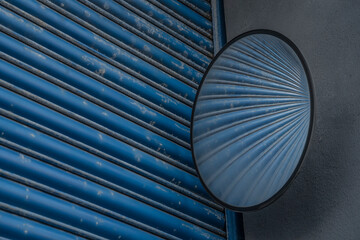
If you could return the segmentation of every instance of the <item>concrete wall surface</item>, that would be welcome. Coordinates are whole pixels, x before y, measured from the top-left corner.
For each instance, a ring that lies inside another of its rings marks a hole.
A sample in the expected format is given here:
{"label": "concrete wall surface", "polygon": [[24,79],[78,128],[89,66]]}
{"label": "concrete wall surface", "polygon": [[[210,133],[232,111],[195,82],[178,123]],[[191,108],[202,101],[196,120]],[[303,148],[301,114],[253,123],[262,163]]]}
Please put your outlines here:
{"label": "concrete wall surface", "polygon": [[315,127],[306,157],[297,177],[283,196],[270,206],[258,211],[244,214],[245,239],[249,240],[254,239],[307,239],[360,239],[360,25],[360,1],[348,0],[224,0],[226,27],[228,41],[244,32],[255,29],[268,29],[277,31],[284,35],[294,42],[303,54],[310,70],[314,86],[315,102]]}

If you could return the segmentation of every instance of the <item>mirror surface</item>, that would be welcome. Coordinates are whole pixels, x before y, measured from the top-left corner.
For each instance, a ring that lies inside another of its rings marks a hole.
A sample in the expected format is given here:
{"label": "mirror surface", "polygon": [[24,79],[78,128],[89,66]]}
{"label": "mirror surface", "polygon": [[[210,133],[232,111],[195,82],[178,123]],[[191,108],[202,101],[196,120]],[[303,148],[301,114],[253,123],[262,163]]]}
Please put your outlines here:
{"label": "mirror surface", "polygon": [[312,112],[311,93],[309,85],[308,73],[305,69],[302,58],[291,42],[281,35],[262,33],[254,33],[236,38],[223,48],[210,65],[200,86],[193,111],[192,128],[192,149],[196,168],[204,185],[213,197],[225,206],[234,210],[244,211],[262,208],[274,200],[285,188],[295,175],[304,155],[309,137],[312,123]]}

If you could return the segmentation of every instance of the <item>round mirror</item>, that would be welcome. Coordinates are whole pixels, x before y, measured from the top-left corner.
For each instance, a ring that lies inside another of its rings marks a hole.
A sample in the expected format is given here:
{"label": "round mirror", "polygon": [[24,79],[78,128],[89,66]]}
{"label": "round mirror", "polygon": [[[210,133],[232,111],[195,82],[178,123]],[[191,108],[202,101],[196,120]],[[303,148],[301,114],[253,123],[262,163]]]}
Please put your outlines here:
{"label": "round mirror", "polygon": [[216,56],[206,71],[198,91],[193,111],[192,120],[191,136],[193,156],[199,177],[210,194],[220,203],[226,207],[234,210],[243,211],[258,209],[270,204],[284,191],[297,172],[304,156],[309,140],[312,127],[313,106],[309,72],[299,51],[292,42],[280,34],[268,31],[254,31],[239,36],[226,45]]}

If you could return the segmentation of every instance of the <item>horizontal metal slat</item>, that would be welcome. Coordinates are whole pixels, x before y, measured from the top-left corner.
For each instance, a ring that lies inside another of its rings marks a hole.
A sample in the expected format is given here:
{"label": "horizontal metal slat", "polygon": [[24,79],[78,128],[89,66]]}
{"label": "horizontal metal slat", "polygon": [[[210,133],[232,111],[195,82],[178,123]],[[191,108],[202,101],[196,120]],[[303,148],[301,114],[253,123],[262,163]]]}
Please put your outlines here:
{"label": "horizontal metal slat", "polygon": [[[97,12],[118,25],[124,28],[154,45],[177,58],[200,72],[204,72],[207,66],[210,62],[209,58],[192,46],[182,41],[154,25],[123,6],[114,2],[103,0],[92,2],[84,0],[79,0],[81,3]],[[103,8],[108,5],[107,9]]]}
{"label": "horizontal metal slat", "polygon": [[212,39],[212,22],[207,19],[191,9],[185,5],[175,0],[147,0],[154,5],[166,12],[175,18],[183,22],[187,25],[209,38]]}
{"label": "horizontal metal slat", "polygon": [[[138,106],[141,104],[125,98],[125,105],[119,104],[123,101],[121,97],[119,101],[115,101],[116,108],[90,95],[90,94],[94,95],[92,91],[86,93],[45,73],[40,70],[26,64],[4,53],[0,52],[0,58],[19,68],[23,69],[30,73],[56,85],[101,107],[104,108],[102,115],[107,116],[110,114],[116,114],[116,118],[119,116],[153,132],[157,135],[164,137],[175,143],[179,146],[189,149],[189,145],[186,141],[188,136],[188,131],[184,126],[180,127],[176,121],[172,126],[174,128],[167,133],[155,127],[161,127],[162,121],[162,116],[150,111],[150,109],[146,109],[145,106]],[[135,110],[139,110],[139,117],[146,119],[146,114],[150,115],[149,118],[148,125],[140,119],[133,118],[133,116],[118,109],[119,107],[124,108],[123,106],[135,107],[135,109],[130,109],[132,115]],[[44,62],[43,67],[48,70],[52,70],[52,68],[55,64],[48,58],[44,57],[40,64]],[[100,86],[100,88],[94,89],[96,94],[97,93],[101,94],[100,97],[106,96],[110,92],[111,94],[111,89],[104,89],[105,86]],[[66,73],[64,76],[59,75],[64,80],[68,79],[79,80],[73,74],[68,77]],[[168,123],[171,126],[171,119],[163,117],[164,121]],[[180,138],[183,138],[183,141],[173,135],[179,132]],[[119,98],[119,94],[110,95],[109,97]],[[36,58],[29,58],[32,62],[36,62]],[[8,50],[12,48],[5,44],[1,46],[9,47],[6,49]],[[24,52],[19,52],[23,54],[21,59],[24,59]],[[29,51],[25,51],[25,53],[34,53]],[[87,80],[87,86],[90,84]],[[77,82],[81,82],[82,78]],[[84,88],[87,90],[90,88]],[[156,149],[161,146],[159,145]],[[109,101],[113,103],[114,101]]]}
{"label": "horizontal metal slat", "polygon": [[2,236],[0,239],[8,239],[3,237],[7,237],[10,239],[22,239],[26,238],[33,239],[45,239],[52,235],[55,239],[74,240],[83,240],[84,238],[50,227],[45,224],[41,224],[35,221],[32,221],[26,218],[12,214],[5,211],[10,209],[5,204],[1,204],[0,208],[6,210],[0,210],[0,231]]}
{"label": "horizontal metal slat", "polygon": [[[205,230],[159,210],[107,188],[101,186],[56,168],[50,166],[28,157],[0,147],[0,159],[2,159],[1,165],[4,170],[13,173],[13,180],[48,193],[58,197],[98,212],[102,214],[130,224],[165,238],[172,238],[175,236],[182,238],[188,238],[194,235],[207,233],[212,234]],[[212,227],[207,227],[224,237],[224,233]],[[184,233],[186,228],[193,228],[195,232]],[[22,177],[16,177],[19,173]],[[173,229],[179,230],[174,233]]]}
{"label": "horizontal metal slat", "polygon": [[[75,36],[85,43],[85,44],[58,30],[43,22],[46,21],[51,21],[47,19],[40,20],[12,5],[2,3],[7,7],[37,24],[37,26],[41,26],[63,39],[81,49],[89,53],[91,57],[96,57],[96,61],[101,60],[101,63],[106,63],[109,67],[113,66],[121,70],[125,73],[135,77],[141,81],[157,89],[180,102],[189,106],[193,105],[190,99],[194,98],[195,90],[191,87],[146,63],[142,60],[127,52],[122,50],[109,42],[77,25],[70,21],[65,21],[61,18],[56,20],[55,22],[62,22],[61,26],[65,26],[65,29],[70,29]],[[47,36],[46,34],[36,39],[40,44]],[[106,69],[102,68],[95,70],[95,73],[102,74]],[[188,80],[189,81],[195,86],[197,84]],[[142,70],[140,70],[139,66],[143,66]],[[22,32],[21,28],[16,30]],[[64,57],[68,57],[66,52]],[[88,59],[83,57],[83,61]],[[60,54],[65,52],[60,52],[56,51]],[[102,49],[100,53],[98,49]],[[178,88],[183,90],[175,90]]]}
{"label": "horizontal metal slat", "polygon": [[[116,2],[124,6],[137,14],[141,17],[147,20],[158,27],[168,32],[177,38],[183,41],[188,43],[192,46],[197,49],[211,58],[213,55],[213,42],[209,39],[198,33],[189,27],[188,27],[181,22],[175,19],[160,9],[154,6],[143,0],[139,1],[127,0],[113,0]],[[99,1],[97,0],[89,0],[92,1]]]}
{"label": "horizontal metal slat", "polygon": [[[4,139],[0,137],[0,144],[19,153],[20,157],[24,156],[29,156],[42,162],[49,164],[65,171],[81,177],[103,186],[111,190],[125,195],[161,210],[167,212],[184,220],[215,232],[222,234],[223,224],[222,225],[210,226],[208,223],[198,220],[200,215],[193,211],[191,211],[189,216],[183,213],[186,208],[187,201],[183,201],[182,195],[173,191],[168,187],[172,186],[165,187],[131,172],[127,172],[118,168],[108,172],[108,174],[102,172],[108,170],[108,163],[102,161],[101,165],[97,161],[94,165],[95,169],[104,170],[97,173],[93,171],[86,172],[78,169],[49,157]],[[197,203],[189,201],[190,206],[194,208],[198,207]],[[216,215],[219,219],[223,219],[224,217],[223,213],[221,213]],[[182,203],[183,204],[179,205],[179,198]],[[100,177],[93,175],[92,173],[99,175]],[[217,230],[212,230],[217,226]],[[91,169],[87,166],[86,170]],[[115,184],[109,181],[115,181]],[[76,163],[75,166],[80,165]],[[127,188],[121,186],[123,185]]]}
{"label": "horizontal metal slat", "polygon": [[[44,1],[43,11],[32,11],[32,9],[39,9],[42,4],[30,4],[32,1],[27,1],[26,4],[15,4],[20,8],[33,15],[27,17],[37,24],[61,37],[65,34],[73,38],[97,52],[102,54],[107,57],[105,60],[114,65],[114,61],[134,70],[135,71],[154,81],[156,77],[164,81],[161,85],[182,96],[186,99],[191,97],[191,93],[185,96],[179,92],[176,87],[170,84],[175,81],[178,84],[183,84],[183,91],[195,91],[190,88],[187,90],[188,87],[197,88],[197,83],[200,81],[202,74],[193,68],[173,57],[119,26],[95,12],[93,10],[73,1],[61,0],[67,1],[63,8],[51,3]],[[114,37],[104,31],[110,32]],[[43,21],[41,23],[38,19]]]}
{"label": "horizontal metal slat", "polygon": [[[19,67],[14,69],[17,70],[20,68],[25,70],[31,73],[68,91],[82,98],[103,108],[103,110],[101,114],[107,117],[116,114],[114,119],[121,117],[127,119],[130,123],[134,123],[137,125],[136,129],[143,129],[143,127],[162,137],[168,139],[179,147],[181,146],[189,150],[189,145],[185,142],[152,126],[157,125],[156,122],[157,116],[154,112],[151,116],[153,117],[149,123],[151,124],[146,124],[126,113],[117,109],[112,106],[110,106],[106,103],[96,99],[88,94],[77,89],[55,78],[12,57],[4,53],[0,53],[0,58],[8,62],[17,67]],[[188,133],[184,127],[180,128],[176,123],[173,126],[175,131],[178,129],[184,130],[185,135]],[[160,142],[156,149],[160,147],[160,151],[162,148]],[[108,91],[102,91],[100,88],[100,92],[108,93]],[[152,141],[152,139],[141,140],[144,141]],[[44,58],[45,62],[49,62],[48,59]],[[141,113],[145,113],[147,112],[143,109]],[[137,106],[138,106],[138,103],[131,103]],[[164,119],[169,123],[170,119]],[[130,99],[126,102],[131,104]],[[48,66],[44,63],[44,67]],[[52,65],[50,60],[50,65]],[[175,133],[173,131],[171,134]],[[168,140],[165,140],[166,143]],[[139,116],[143,117],[142,115]]]}
{"label": "horizontal metal slat", "polygon": [[[122,94],[114,89],[95,81],[87,76],[82,74],[75,70],[66,66],[39,52],[34,49],[28,48],[15,40],[8,37],[0,33],[0,39],[1,43],[0,48],[4,53],[0,55],[18,67],[20,66],[28,71],[40,76],[51,82],[55,82],[59,85],[69,90],[68,84],[70,84],[72,89],[75,94],[81,95],[82,90],[92,96],[91,98],[96,97],[103,102],[100,104],[96,101],[97,105],[105,105],[106,103],[106,108],[134,122],[139,123],[134,117],[146,122],[146,127],[160,134],[165,131],[170,134],[163,134],[172,140],[185,147],[189,148],[189,131],[186,127],[142,104]],[[20,58],[27,63],[32,65],[32,67],[14,58],[13,57]],[[57,81],[54,77],[59,78],[62,82]],[[5,53],[12,55],[11,57]],[[139,124],[143,126],[144,124]]]}
{"label": "horizontal metal slat", "polygon": [[98,235],[104,238],[116,239],[120,236],[131,239],[159,239],[158,237],[118,221],[114,221],[110,218],[94,212],[89,213],[89,211],[77,205],[64,201],[52,196],[6,179],[0,177],[0,192],[5,192],[8,194],[0,194],[0,202],[19,208],[29,209],[36,214],[52,219],[73,227],[78,228],[93,234]]}
{"label": "horizontal metal slat", "polygon": [[[151,194],[159,194],[159,190],[160,192],[160,194],[165,195],[165,196],[170,194],[169,198],[171,198],[171,193],[170,193],[163,188],[159,187],[157,187],[153,189],[149,189],[149,191],[152,191]],[[214,227],[210,227],[210,225],[206,225],[204,222],[204,224],[198,221],[195,221],[195,219],[190,218],[179,215],[182,218],[188,221],[189,220],[194,223],[200,226],[204,227],[208,229],[212,229]],[[181,202],[180,211],[181,209],[186,210],[187,205],[196,209],[197,207],[201,207],[194,204],[190,203],[192,202],[187,203],[187,201],[183,201],[185,202]],[[177,199],[176,198],[174,204],[172,204],[170,206],[179,204],[180,206],[180,201],[182,201],[181,197]],[[140,183],[140,190],[146,186],[146,182],[141,183],[143,184]],[[102,164],[99,162],[95,163],[101,166]],[[165,201],[165,204],[170,204],[168,201]],[[195,212],[193,212],[189,214],[198,214]],[[105,167],[102,169],[107,170],[109,169]],[[71,171],[72,170],[68,168],[65,170],[69,171],[67,170]],[[139,191],[143,194],[144,194],[144,191]],[[169,212],[172,214],[175,212],[171,211]],[[204,215],[206,220],[206,214],[203,214],[203,217]],[[130,181],[130,178],[129,180],[125,179],[126,181]],[[140,198],[140,200],[145,200],[142,198]],[[208,210],[207,209],[207,214],[209,214]],[[146,192],[145,190],[145,194],[146,196]],[[130,184],[133,185],[133,183]]]}
{"label": "horizontal metal slat", "polygon": [[[14,160],[18,159],[22,163],[34,164],[32,163],[37,160],[30,161],[28,156],[36,157],[42,161],[47,163],[53,165],[61,171],[65,171],[68,173],[74,174],[88,180],[105,187],[110,191],[123,194],[131,198],[144,203],[150,206],[170,214],[191,223],[218,234],[223,236],[223,225],[215,226],[210,225],[189,215],[184,214],[181,212],[169,207],[173,205],[178,205],[178,202],[172,204],[168,202],[162,202],[164,201],[157,202],[146,197],[126,189],[118,185],[113,184],[107,181],[100,178],[94,176],[88,173],[83,172],[49,158],[45,156],[41,156],[37,153],[35,153],[26,149],[25,150],[18,146],[10,142],[0,138],[0,144],[5,146],[7,150],[8,146],[9,148],[7,151],[1,150],[4,154],[0,158],[3,158],[4,164],[2,164],[3,168],[6,168],[6,156],[12,156],[10,164],[15,164]],[[163,195],[165,195],[167,191],[166,188],[156,185],[155,189],[158,189],[164,192]],[[28,172],[27,176],[31,179],[37,178],[37,175]],[[20,168],[8,170],[15,173],[23,170],[21,165]],[[12,150],[13,149],[19,153],[11,154]],[[192,207],[196,208],[197,204],[193,204]],[[61,184],[61,180],[57,183]],[[156,191],[152,193],[156,195]],[[24,161],[25,157],[28,160]]]}
{"label": "horizontal metal slat", "polygon": [[[95,5],[87,2],[86,6],[77,2],[65,0],[52,0],[55,4],[40,0],[48,6],[80,25],[90,30],[110,42],[122,48],[149,63],[158,69],[176,78],[190,86],[196,88],[202,76],[202,72],[200,72],[192,66],[190,66],[184,61],[179,60],[156,46],[113,22],[104,16],[99,14],[99,12],[106,14],[106,11],[103,11]],[[79,34],[77,29],[70,24],[66,27],[58,24],[57,16],[46,16],[47,23],[64,32],[76,38]],[[99,51],[103,49],[91,44],[92,48],[96,49]],[[114,54],[110,56],[113,60],[118,60]],[[41,14],[33,13],[33,15],[42,18]],[[66,1],[62,8],[60,2]],[[93,11],[94,7],[97,11]],[[118,54],[116,50],[113,52]]]}
{"label": "horizontal metal slat", "polygon": [[[94,172],[95,175],[98,175],[105,179],[116,182],[122,182],[122,180],[131,179],[132,172],[138,174],[137,176],[142,176],[155,182],[163,185],[194,200],[204,203],[209,206],[223,212],[223,208],[216,204],[184,188],[184,182],[179,181],[175,176],[170,180],[163,179],[159,177],[127,163],[123,161],[104,154],[98,151],[92,151],[92,148],[87,150],[96,155],[94,156],[83,153],[93,165],[86,165],[86,160],[70,147],[59,142],[54,141],[50,138],[45,141],[42,136],[40,140],[48,147],[44,148],[41,144],[33,144],[26,134],[25,138],[21,139],[16,136],[16,132],[12,132],[10,137],[12,137],[15,142],[11,142],[0,138],[1,142],[5,142],[7,147],[9,146],[19,151],[25,152],[26,154],[30,153],[35,156],[42,159],[49,159],[48,152],[49,149],[56,150],[55,146],[56,142],[61,145],[57,146],[63,148],[64,151],[68,151],[77,156],[80,162],[71,162],[72,165],[77,166],[85,171]],[[45,128],[29,121],[4,110],[0,109],[3,115],[10,117],[10,119],[18,121],[22,123],[29,124],[36,129],[42,129]],[[156,188],[147,193],[152,198],[158,199],[160,202],[162,196],[158,190],[162,190],[160,188]],[[57,150],[51,156],[61,159],[72,160],[66,153]],[[109,162],[101,163],[102,169],[106,169],[108,173],[99,172],[97,169],[99,164],[98,163],[100,158]],[[131,183],[127,182],[125,186],[132,186],[132,184],[137,182],[136,178]],[[131,171],[124,175],[122,173],[123,169],[123,168]],[[169,195],[164,198],[170,201],[172,195]],[[62,140],[68,142],[66,137],[60,136]],[[122,168],[114,168],[112,164],[120,166]],[[37,132],[33,133],[29,132],[30,136],[33,137]],[[35,147],[35,151],[30,150],[29,147]],[[199,185],[195,183],[194,188],[197,189]],[[183,198],[180,194],[175,196],[179,198]],[[127,178],[121,178],[121,176],[126,176]],[[138,183],[142,186],[145,183]],[[25,145],[24,147],[20,145],[19,144]],[[41,149],[41,153],[36,151],[39,151]],[[176,198],[174,200],[176,203]],[[101,158],[95,157],[98,156]]]}
{"label": "horizontal metal slat", "polygon": [[[80,147],[83,148],[81,145],[77,144],[77,143],[65,138],[60,136],[60,134],[58,133],[52,133],[52,131],[49,132],[49,129],[42,130],[46,132],[47,132],[56,137],[60,137],[62,139],[63,139],[68,142],[75,144]],[[98,150],[94,149],[94,151],[90,149],[86,146],[83,146],[86,148],[83,150],[90,150],[91,152],[100,153]],[[32,108],[31,109],[35,110],[35,114],[39,115],[36,109]],[[33,122],[31,126],[38,128]],[[196,186],[195,184],[195,189],[199,190],[201,189],[197,189],[197,186],[201,186],[198,184]],[[5,94],[3,94],[4,96],[9,98],[10,97]],[[177,181],[175,177],[172,180],[176,182]],[[183,180],[184,175],[182,174],[181,180]],[[176,198],[174,199],[175,203],[177,201]],[[13,120],[17,120],[16,118],[12,118]],[[205,216],[205,218],[210,216],[203,215]],[[168,196],[164,198],[167,198],[168,200],[169,196]],[[12,99],[9,99],[9,101],[12,101]],[[5,114],[8,115],[9,115],[9,113]],[[13,108],[16,106],[12,106]],[[40,128],[40,130],[42,129],[44,128]],[[172,177],[171,174],[170,177]],[[187,201],[186,198],[185,201]],[[184,210],[185,209],[181,210],[184,211]],[[28,122],[30,121],[25,121]],[[180,180],[179,183],[180,185]],[[21,121],[23,121],[22,119]],[[32,147],[34,147],[33,145]],[[38,149],[37,151],[39,151]],[[68,149],[67,151],[69,151]],[[173,176],[175,176],[174,174]],[[184,183],[186,183],[185,181]],[[182,183],[181,185],[183,185]],[[190,210],[189,212],[191,212]],[[181,176],[181,173],[180,174]],[[178,197],[179,199],[179,196]]]}
{"label": "horizontal metal slat", "polygon": [[[6,109],[13,112],[17,112],[32,121],[43,124],[45,126],[69,137],[68,141],[78,146],[81,146],[86,149],[93,149],[97,153],[99,148],[105,154],[117,158],[123,159],[133,165],[164,177],[168,175],[173,172],[175,177],[175,172],[182,173],[181,168],[188,171],[189,173],[192,172],[191,168],[185,166],[172,160],[168,162],[159,159],[154,156],[132,147],[125,143],[117,140],[105,134],[80,123],[41,106],[33,102],[28,101],[23,98],[1,89],[0,90],[2,94],[1,99],[8,98],[0,105]],[[34,99],[38,102],[44,102],[45,101],[37,97]],[[171,169],[170,173],[162,173],[160,172],[166,168],[168,172]],[[17,101],[16,105],[11,106],[10,101]],[[31,99],[32,97],[26,94]]]}
{"label": "horizontal metal slat", "polygon": [[[118,183],[126,181],[124,186],[132,186],[139,190],[137,183],[141,186],[147,182],[140,178],[136,180],[135,175],[130,185],[131,174],[122,168],[114,168],[116,164],[156,181],[176,190],[181,190],[175,187],[174,183],[187,188],[191,187],[197,189],[200,185],[197,178],[194,178],[189,175],[185,178],[184,173],[173,171],[176,169],[167,168],[170,173],[171,179],[167,179],[168,183],[173,182],[173,184],[169,185],[147,173],[119,159],[113,159],[103,154],[98,150],[84,149],[96,154],[107,162],[85,152],[76,150],[75,148],[32,130],[25,128],[20,125],[14,125],[14,131],[4,128],[3,129],[5,139],[20,144],[25,147],[34,149],[38,152],[56,159],[64,159],[71,160],[71,165],[77,166],[85,171],[91,172],[104,178],[102,171],[109,171],[105,178]],[[195,203],[179,194],[174,194],[170,191],[162,192],[162,189],[158,189],[149,181],[149,192],[139,191],[152,199],[155,197],[164,202],[171,201],[175,203],[179,201],[183,202],[182,206],[172,205],[176,208],[191,215],[194,213],[191,209],[186,210],[186,206],[193,206]],[[5,112],[4,114],[12,119],[26,124],[30,124],[31,127],[45,131],[53,136],[57,135],[61,140],[75,144],[79,147],[83,147],[78,144],[59,134],[44,128],[12,114]],[[190,193],[189,196],[210,206],[218,210],[218,207],[211,202]],[[221,219],[221,214],[208,209],[206,211],[208,216],[204,213],[204,217],[211,220],[209,213],[214,212],[214,219]],[[22,131],[27,131],[27,134],[18,137],[19,132],[15,131],[17,129],[22,129]],[[184,176],[179,180],[176,175]],[[32,142],[35,135],[37,142]],[[201,211],[195,216],[201,216]],[[3,120],[9,125],[6,119]],[[72,162],[73,158],[77,162]],[[185,191],[179,191],[183,193]]]}
{"label": "horizontal metal slat", "polygon": [[203,16],[210,20],[212,19],[211,12],[211,7],[210,3],[205,0],[177,0]]}
{"label": "horizontal metal slat", "polygon": [[[192,168],[186,169],[192,158],[189,152],[189,122],[191,114],[191,101],[185,100],[191,95],[180,95],[189,91],[180,86],[185,79],[199,79],[212,54],[201,46],[194,44],[187,38],[123,0],[110,1],[96,0],[77,0],[81,3],[52,0],[37,0],[50,8],[29,0],[24,5],[16,0],[6,5],[9,14],[18,13],[30,31],[8,25],[0,26],[0,39],[6,42],[13,42],[27,48],[26,57],[21,56],[21,47],[16,47],[7,51],[7,46],[2,47],[7,53],[0,53],[0,59],[5,60],[3,67],[12,66],[13,71],[25,74],[21,77],[6,70],[7,82],[1,81],[0,91],[17,95],[16,99],[25,97],[25,103],[11,105],[15,98],[8,100],[6,110],[0,108],[0,120],[20,128],[2,132],[6,137],[0,136],[0,144],[33,157],[32,161],[46,162],[61,173],[88,180],[93,189],[114,191],[117,202],[108,194],[99,194],[107,200],[97,202],[96,191],[83,192],[78,188],[86,197],[78,195],[66,186],[53,187],[62,179],[45,182],[45,175],[31,175],[37,172],[29,169],[27,179],[15,181],[54,195],[61,201],[69,201],[85,207],[90,214],[94,212],[117,219],[115,206],[122,205],[126,216],[137,221],[145,231],[152,232],[159,237],[171,239],[173,235],[187,239],[211,238],[216,239],[225,237],[225,222],[223,208],[210,200],[197,178],[188,172],[195,174]],[[147,25],[139,26],[139,22],[119,20],[109,3],[119,7]],[[155,72],[161,72],[170,77],[173,85],[165,86],[152,83]],[[150,52],[125,42],[131,34],[137,39],[154,46]],[[136,72],[136,65],[130,66],[126,58],[139,57],[138,65],[149,67]],[[122,59],[111,59],[115,49],[126,51]],[[179,47],[176,51],[172,40],[166,44],[160,41],[163,36],[176,40]],[[134,213],[121,199],[127,199],[132,205],[140,204]],[[42,39],[34,35],[43,34],[47,30],[54,35],[50,41],[45,34]],[[188,50],[180,51],[183,45],[199,56],[189,56]],[[173,67],[166,62],[172,59],[186,67],[180,65]],[[76,59],[80,52],[89,58]],[[126,82],[118,81],[119,71]],[[84,36],[99,36],[94,41]],[[119,28],[128,35],[118,35]],[[68,9],[64,3],[76,4]],[[142,206],[146,207],[145,214],[141,215]],[[124,223],[137,227],[130,220]],[[72,49],[64,54],[60,48],[66,49]],[[67,197],[57,190],[68,192]],[[153,33],[154,28],[163,32]],[[71,165],[64,165],[59,161],[64,161]],[[56,224],[68,224],[62,220]],[[161,213],[152,220],[157,211]],[[28,108],[36,110],[30,114]],[[210,40],[199,35],[204,41]],[[149,85],[144,88],[142,81]],[[36,104],[29,107],[27,102]],[[187,28],[197,34],[194,30],[182,24]],[[57,24],[65,19],[64,24]],[[73,56],[71,50],[77,51]],[[26,84],[24,76],[29,79]],[[121,149],[111,150],[117,146]],[[38,218],[33,221],[41,222]]]}
{"label": "horizontal metal slat", "polygon": [[[73,234],[78,238],[84,239],[105,240],[105,238],[99,236],[80,229],[46,217],[40,215],[27,210],[23,208],[16,207],[0,201],[0,211],[2,210],[15,215],[20,216],[24,218],[53,228],[53,230],[58,230]],[[17,184],[16,179],[16,175],[6,171],[0,169],[0,176],[6,179],[13,181],[14,180]]]}
{"label": "horizontal metal slat", "polygon": [[[0,8],[0,12],[4,12],[0,17],[3,22],[3,24],[22,35],[30,37],[39,44],[49,49],[58,53],[65,58],[74,62],[91,71],[97,75],[101,76],[114,83],[128,89],[134,93],[146,98],[156,104],[161,106],[179,116],[190,119],[191,112],[191,108],[185,105],[165,94],[144,83],[125,72],[121,71],[117,68],[104,62],[96,57],[78,48],[74,48],[72,45],[34,25],[23,19],[17,17],[11,13],[8,12],[4,9]],[[25,24],[12,24],[13,21],[23,21]]]}
{"label": "horizontal metal slat", "polygon": [[[17,184],[33,189],[42,193],[49,194],[57,200],[60,201],[67,202],[76,206],[83,207],[90,217],[93,213],[108,217],[114,223],[118,222],[130,225],[136,229],[146,231],[158,237],[175,240],[180,239],[160,231],[141,223],[115,213],[110,215],[107,210],[73,196],[67,194],[48,187],[42,184],[4,170],[0,170],[0,176],[5,179],[10,180]],[[3,204],[7,207],[3,209],[14,213],[14,212],[31,219],[74,234],[79,235],[88,239],[108,239],[96,235],[87,230],[83,230],[60,221],[45,217],[39,212],[35,213],[25,208],[14,207],[4,200],[5,204],[0,201],[0,210]],[[93,217],[97,220],[96,216]]]}
{"label": "horizontal metal slat", "polygon": [[[3,79],[11,84],[29,92],[24,94],[34,99],[37,97],[42,98],[48,101],[47,107],[62,113],[97,130],[125,143],[135,148],[152,155],[160,159],[170,162],[174,160],[189,166],[186,161],[192,160],[191,152],[170,141],[160,137],[156,134],[146,130],[137,125],[101,108],[58,87],[30,74],[0,60],[0,70],[4,71]],[[0,85],[7,87],[5,82],[2,82]],[[75,115],[67,112],[68,111],[77,114]],[[33,93],[32,97],[29,93]]]}

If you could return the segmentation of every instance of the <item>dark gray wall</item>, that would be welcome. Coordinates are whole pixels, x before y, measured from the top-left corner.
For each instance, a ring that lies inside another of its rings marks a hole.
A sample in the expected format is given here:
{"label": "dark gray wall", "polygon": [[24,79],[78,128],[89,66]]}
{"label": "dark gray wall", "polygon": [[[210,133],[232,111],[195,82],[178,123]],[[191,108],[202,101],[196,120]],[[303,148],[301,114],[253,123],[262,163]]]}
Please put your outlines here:
{"label": "dark gray wall", "polygon": [[288,190],[280,199],[270,206],[260,211],[244,214],[245,239],[328,239],[360,239],[360,1],[348,0],[224,0],[226,26],[228,40],[244,32],[254,29],[270,29],[280,32],[292,40],[298,47],[303,54],[309,66],[315,89],[316,113],[315,128],[309,150],[299,174]]}

